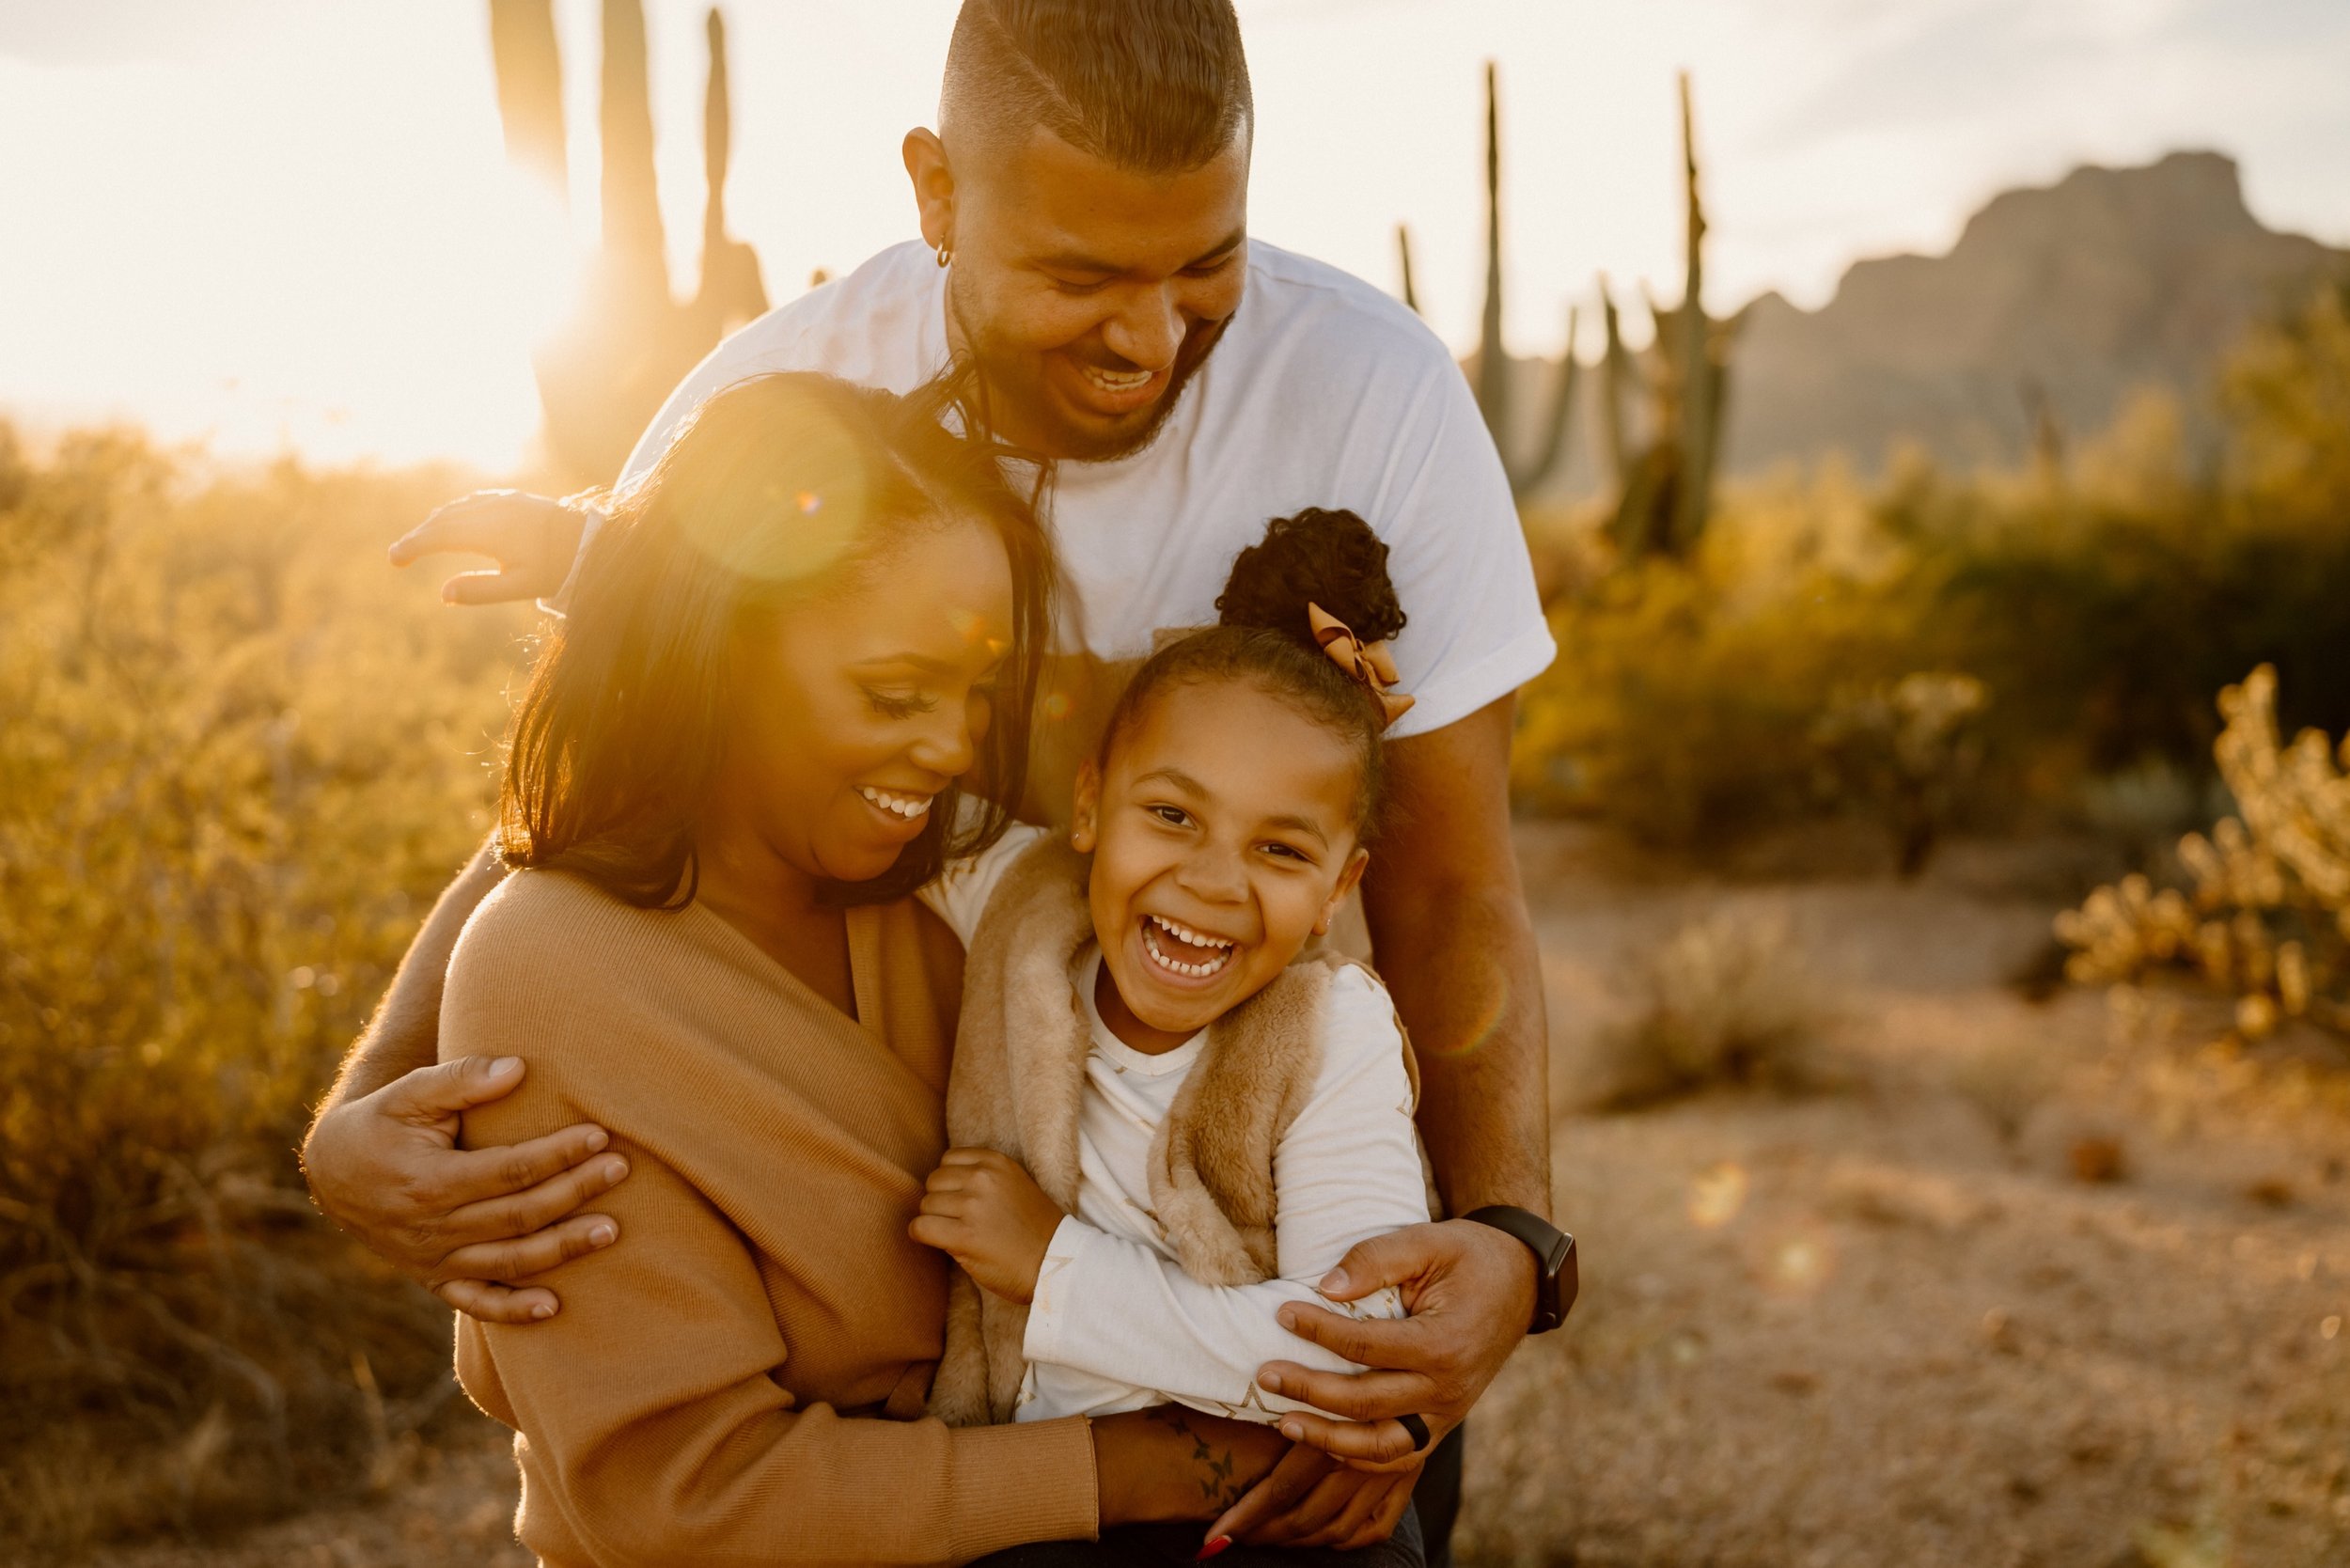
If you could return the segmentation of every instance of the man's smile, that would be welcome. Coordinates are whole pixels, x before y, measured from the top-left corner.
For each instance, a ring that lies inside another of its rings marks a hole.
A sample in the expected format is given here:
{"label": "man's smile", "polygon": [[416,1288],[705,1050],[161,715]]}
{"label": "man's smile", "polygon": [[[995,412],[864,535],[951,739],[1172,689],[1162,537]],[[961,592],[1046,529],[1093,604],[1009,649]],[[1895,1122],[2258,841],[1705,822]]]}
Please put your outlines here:
{"label": "man's smile", "polygon": [[1054,355],[1073,373],[1060,378],[1065,395],[1081,409],[1100,416],[1119,419],[1149,407],[1164,395],[1170,379],[1170,370],[1114,369],[1090,364],[1067,353]]}

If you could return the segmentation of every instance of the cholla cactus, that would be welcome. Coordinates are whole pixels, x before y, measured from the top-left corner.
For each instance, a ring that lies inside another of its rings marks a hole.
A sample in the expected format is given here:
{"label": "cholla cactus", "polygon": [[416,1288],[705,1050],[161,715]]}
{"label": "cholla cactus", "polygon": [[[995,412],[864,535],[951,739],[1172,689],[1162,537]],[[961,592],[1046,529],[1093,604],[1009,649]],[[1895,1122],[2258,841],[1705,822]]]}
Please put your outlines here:
{"label": "cholla cactus", "polygon": [[2276,671],[2265,664],[2219,698],[2226,727],[2215,745],[2215,757],[2240,812],[2182,840],[2178,855],[2196,883],[2192,894],[2155,889],[2140,875],[2094,891],[2079,909],[2059,916],[2055,933],[2073,949],[2066,974],[2079,983],[2127,983],[2162,967],[2186,967],[2237,996],[2237,1030],[2250,1040],[2267,1035],[2286,1018],[2299,1017],[2350,1034],[2350,996],[2344,996],[2344,952],[2350,943],[2350,738],[2338,747],[2314,729],[2282,745],[2275,716]]}

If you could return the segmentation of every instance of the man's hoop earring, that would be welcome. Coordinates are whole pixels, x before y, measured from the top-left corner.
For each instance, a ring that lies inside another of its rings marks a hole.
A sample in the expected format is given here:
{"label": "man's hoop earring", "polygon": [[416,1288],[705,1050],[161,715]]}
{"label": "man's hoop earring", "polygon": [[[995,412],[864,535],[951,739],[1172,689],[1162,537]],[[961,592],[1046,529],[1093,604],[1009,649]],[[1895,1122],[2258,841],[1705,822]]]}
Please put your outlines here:
{"label": "man's hoop earring", "polygon": [[936,264],[941,269],[947,269],[950,264],[953,253],[949,246],[943,244],[936,249]]}

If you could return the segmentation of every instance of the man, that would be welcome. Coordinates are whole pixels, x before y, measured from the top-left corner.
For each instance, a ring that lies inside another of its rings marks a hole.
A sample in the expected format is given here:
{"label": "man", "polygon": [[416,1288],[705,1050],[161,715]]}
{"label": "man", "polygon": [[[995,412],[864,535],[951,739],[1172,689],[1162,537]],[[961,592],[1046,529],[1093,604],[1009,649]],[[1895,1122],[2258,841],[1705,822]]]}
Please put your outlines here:
{"label": "man", "polygon": [[[1053,461],[1050,512],[1077,610],[1054,666],[1038,770],[1046,806],[1091,740],[1121,666],[1147,652],[1153,628],[1206,622],[1232,558],[1272,517],[1312,506],[1353,508],[1386,539],[1409,624],[1393,650],[1415,708],[1390,733],[1390,769],[1403,829],[1382,845],[1362,890],[1368,930],[1422,1064],[1421,1128],[1450,1215],[1503,1204],[1527,1214],[1421,1226],[1356,1247],[1323,1288],[1342,1300],[1400,1284],[1414,1314],[1381,1324],[1299,1309],[1292,1330],[1374,1369],[1350,1379],[1276,1362],[1263,1377],[1349,1422],[1296,1418],[1304,1441],[1369,1467],[1418,1465],[1442,1440],[1420,1496],[1435,1561],[1457,1498],[1457,1444],[1445,1441],[1542,1309],[1548,1189],[1544,1027],[1538,963],[1512,852],[1505,785],[1514,691],[1553,656],[1502,468],[1457,367],[1416,318],[1358,279],[1246,238],[1246,184],[1254,125],[1246,70],[1230,0],[964,0],[950,46],[938,132],[914,130],[902,146],[924,237],[742,330],[686,379],[636,447],[627,478],[650,465],[680,421],[711,391],[761,370],[817,369],[906,392],[960,356],[979,368],[984,416],[1001,437]],[[455,882],[431,915],[313,1130],[305,1155],[321,1207],[463,1312],[519,1323],[560,1309],[551,1291],[508,1285],[618,1238],[612,1222],[581,1207],[625,1173],[597,1128],[575,1128],[513,1150],[453,1150],[458,1111],[514,1088],[519,1062],[431,1064],[441,976],[459,926],[499,873],[485,855]],[[394,548],[396,561],[444,549],[490,554],[501,568],[453,579],[448,597],[477,603],[553,592],[575,557],[583,519],[549,501],[494,494],[446,508]],[[1246,1539],[1316,1540],[1312,1469],[1286,1466],[1224,1523]]]}

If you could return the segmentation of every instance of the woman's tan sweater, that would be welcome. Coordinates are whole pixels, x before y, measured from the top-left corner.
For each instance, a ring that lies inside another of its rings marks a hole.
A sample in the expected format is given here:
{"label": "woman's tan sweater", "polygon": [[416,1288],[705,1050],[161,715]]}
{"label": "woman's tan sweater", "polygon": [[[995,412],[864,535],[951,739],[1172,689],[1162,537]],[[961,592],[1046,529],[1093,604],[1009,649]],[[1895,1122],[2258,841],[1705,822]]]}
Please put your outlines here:
{"label": "woman's tan sweater", "polygon": [[942,1342],[946,1261],[905,1234],[927,1176],[942,1151],[953,980],[932,962],[913,901],[848,912],[857,1020],[832,1008],[720,917],[697,905],[679,912],[639,911],[564,873],[531,870],[508,878],[470,920],[451,963],[441,1021],[441,1055],[514,1055],[528,1064],[517,1092],[463,1115],[465,1146],[508,1145],[587,1120],[606,1127],[632,1171],[598,1206],[619,1220],[619,1244],[540,1276],[564,1304],[553,1320],[512,1328],[458,1318],[457,1375],[477,1404],[517,1431],[522,1541],[556,1568],[588,1564],[957,1563],[1023,1541],[1093,1536],[1097,1518],[1091,1439],[1082,1420],[953,1430],[919,1413]]}

